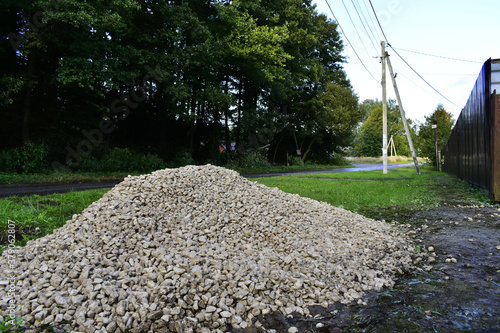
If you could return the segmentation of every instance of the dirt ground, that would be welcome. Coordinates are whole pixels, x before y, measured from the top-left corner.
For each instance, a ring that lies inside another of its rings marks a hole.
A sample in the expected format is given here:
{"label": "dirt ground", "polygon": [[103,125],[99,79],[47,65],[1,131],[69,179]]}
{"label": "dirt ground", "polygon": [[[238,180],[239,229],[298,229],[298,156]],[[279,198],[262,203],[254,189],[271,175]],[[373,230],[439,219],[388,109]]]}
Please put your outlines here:
{"label": "dirt ground", "polygon": [[[365,297],[366,306],[336,304],[327,309],[316,307],[312,311],[316,318],[272,316],[260,319],[269,332],[365,332],[500,332],[500,206],[461,204],[452,199],[432,209],[416,210],[395,207],[379,214],[388,221],[396,220],[400,227],[413,238],[421,259],[416,258],[416,269],[411,273],[401,277],[393,288],[371,293]],[[243,332],[263,332],[253,328]]]}

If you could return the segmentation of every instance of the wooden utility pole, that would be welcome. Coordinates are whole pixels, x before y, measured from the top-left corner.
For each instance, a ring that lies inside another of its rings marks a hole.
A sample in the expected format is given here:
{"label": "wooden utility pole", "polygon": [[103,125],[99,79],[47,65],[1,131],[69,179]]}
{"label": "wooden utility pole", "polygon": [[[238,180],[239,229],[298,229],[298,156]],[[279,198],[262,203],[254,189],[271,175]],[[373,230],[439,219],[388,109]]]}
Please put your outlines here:
{"label": "wooden utility pole", "polygon": [[417,173],[418,174],[420,175],[420,171],[416,154],[414,148],[411,136],[404,111],[399,93],[395,79],[395,77],[390,60],[388,54],[385,55],[385,56],[392,80],[397,100],[399,106],[402,119],[405,130],[410,148]]}
{"label": "wooden utility pole", "polygon": [[385,47],[385,42],[383,41],[381,42],[382,54],[382,92],[383,114],[383,141],[382,145],[383,165],[383,174],[387,174],[388,170],[387,163],[388,165],[387,156],[387,113],[386,90],[386,69],[385,60],[386,56]]}

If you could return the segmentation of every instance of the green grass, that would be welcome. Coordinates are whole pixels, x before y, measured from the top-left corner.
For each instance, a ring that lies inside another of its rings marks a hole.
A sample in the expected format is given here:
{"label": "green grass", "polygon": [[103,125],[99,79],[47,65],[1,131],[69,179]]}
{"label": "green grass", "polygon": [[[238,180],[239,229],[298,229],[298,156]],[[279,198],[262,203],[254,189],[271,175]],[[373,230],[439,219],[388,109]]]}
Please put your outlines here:
{"label": "green grass", "polygon": [[[335,206],[341,206],[369,217],[381,219],[393,217],[399,213],[401,217],[406,213],[438,206],[445,203],[475,204],[488,201],[485,195],[454,177],[438,171],[429,166],[421,166],[422,175],[417,175],[413,167],[389,169],[387,175],[383,175],[381,170],[375,171],[363,171],[343,173],[327,173],[291,175],[251,179],[272,187],[277,187],[286,192],[294,193],[317,200],[327,202]],[[97,189],[99,190],[82,191],[42,196],[37,195],[26,197],[11,197],[0,199],[0,244],[6,244],[8,220],[15,221],[17,244],[22,245],[29,239],[41,237],[64,225],[73,215],[80,213],[93,202],[101,198],[109,189]]]}
{"label": "green grass", "polygon": [[17,244],[24,245],[27,240],[41,237],[64,225],[67,220],[71,219],[73,214],[80,213],[93,202],[102,197],[110,189],[100,189],[95,190],[72,192],[61,194],[54,194],[43,196],[36,195],[24,197],[18,197],[16,196],[0,199],[0,244],[7,244],[7,236],[8,220],[15,221],[16,238]]}
{"label": "green grass", "polygon": [[486,197],[477,191],[472,190],[470,186],[454,177],[441,172],[437,172],[432,166],[422,166],[422,175],[417,175],[415,169],[411,167],[388,170],[388,174],[384,175],[381,170],[375,171],[340,173],[292,175],[268,178],[259,178],[254,180],[267,186],[276,187],[286,192],[293,193],[337,206],[342,206],[347,209],[371,217],[384,216],[384,210],[390,210],[399,209],[405,211],[419,209],[426,209],[437,206],[453,197],[459,202],[482,202],[487,201]]}

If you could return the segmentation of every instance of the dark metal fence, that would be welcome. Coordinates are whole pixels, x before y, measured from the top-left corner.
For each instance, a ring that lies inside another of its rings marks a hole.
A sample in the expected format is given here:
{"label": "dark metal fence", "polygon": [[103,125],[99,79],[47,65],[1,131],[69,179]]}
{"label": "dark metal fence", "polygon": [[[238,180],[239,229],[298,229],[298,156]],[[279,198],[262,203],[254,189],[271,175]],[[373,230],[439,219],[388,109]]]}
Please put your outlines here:
{"label": "dark metal fence", "polygon": [[494,60],[489,59],[484,64],[469,98],[456,123],[445,149],[445,171],[488,191],[495,200],[500,199],[500,183],[495,185],[495,176],[500,170],[500,163],[495,163],[495,158],[500,159],[500,132],[496,133],[495,121],[500,122],[499,105],[496,93],[497,83],[496,85],[497,70],[500,74],[500,60]]}

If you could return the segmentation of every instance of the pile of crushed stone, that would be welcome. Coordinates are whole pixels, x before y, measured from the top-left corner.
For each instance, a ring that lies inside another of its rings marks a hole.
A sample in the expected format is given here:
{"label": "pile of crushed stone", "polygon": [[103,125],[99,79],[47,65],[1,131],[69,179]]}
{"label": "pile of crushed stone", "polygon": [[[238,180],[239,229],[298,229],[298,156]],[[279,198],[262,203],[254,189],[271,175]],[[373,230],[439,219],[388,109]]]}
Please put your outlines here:
{"label": "pile of crushed stone", "polygon": [[[389,225],[330,205],[248,181],[236,172],[219,167],[208,165],[160,170],[147,175],[130,176],[50,235],[29,242],[25,247],[15,249],[19,257],[14,272],[19,285],[16,314],[34,326],[71,322],[72,329],[79,332],[158,332],[162,330],[212,332],[261,325],[258,318],[271,312],[309,314],[308,305],[327,305],[336,302],[363,302],[361,298],[366,291],[394,285],[394,277],[410,268],[412,248],[405,237]],[[0,309],[6,310],[10,299],[4,282],[0,289]],[[0,281],[8,280],[11,270],[1,268]],[[8,269],[7,256],[1,256],[0,265]]]}

